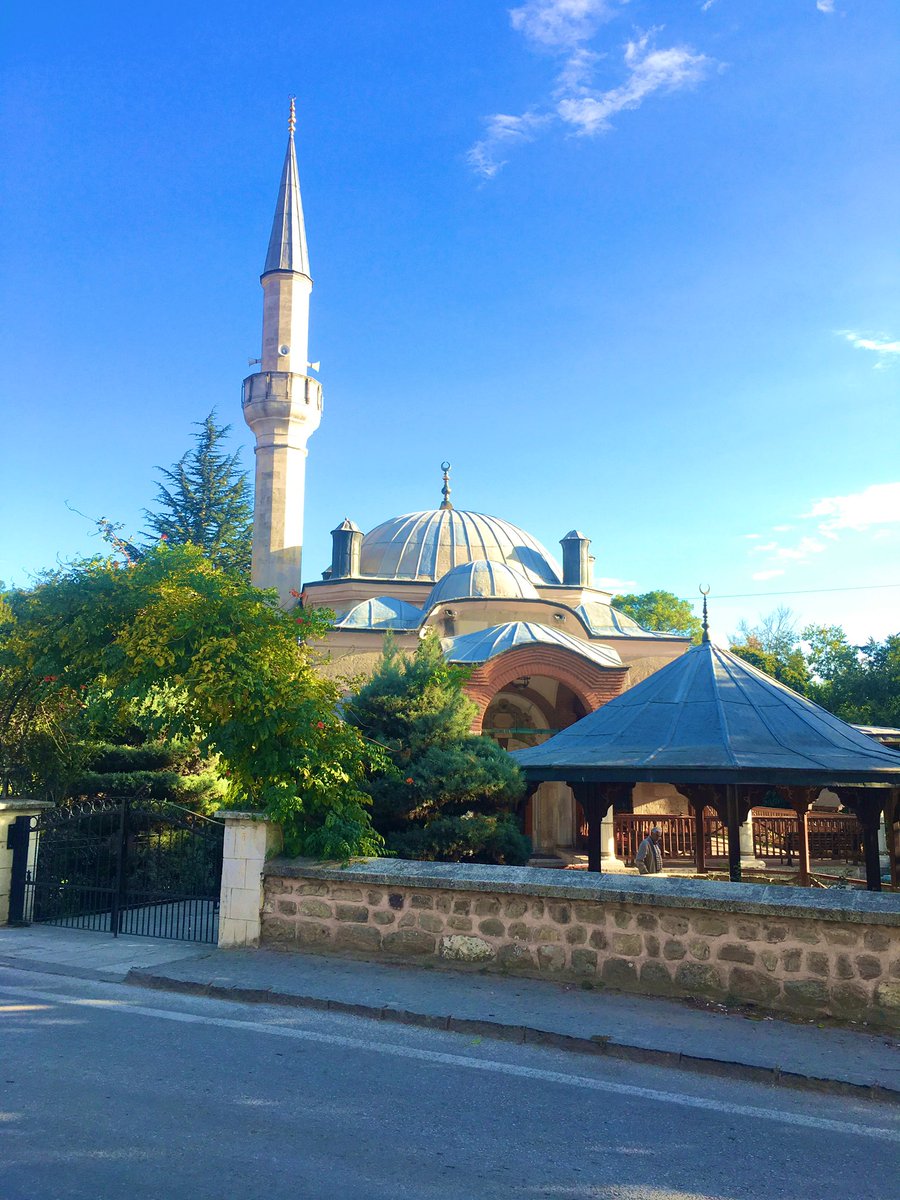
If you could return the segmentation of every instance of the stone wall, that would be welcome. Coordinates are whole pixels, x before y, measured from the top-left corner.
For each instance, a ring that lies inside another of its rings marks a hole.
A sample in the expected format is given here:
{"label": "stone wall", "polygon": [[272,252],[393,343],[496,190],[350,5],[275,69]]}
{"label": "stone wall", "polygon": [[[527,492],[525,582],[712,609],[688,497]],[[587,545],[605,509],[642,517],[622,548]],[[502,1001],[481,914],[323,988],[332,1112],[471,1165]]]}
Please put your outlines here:
{"label": "stone wall", "polygon": [[288,949],[420,962],[439,961],[447,965],[571,981],[644,994],[708,999],[808,1017],[823,1015],[900,1029],[900,907],[896,896],[639,877],[594,877],[578,872],[370,860],[343,868],[277,858],[266,865],[262,943]]}

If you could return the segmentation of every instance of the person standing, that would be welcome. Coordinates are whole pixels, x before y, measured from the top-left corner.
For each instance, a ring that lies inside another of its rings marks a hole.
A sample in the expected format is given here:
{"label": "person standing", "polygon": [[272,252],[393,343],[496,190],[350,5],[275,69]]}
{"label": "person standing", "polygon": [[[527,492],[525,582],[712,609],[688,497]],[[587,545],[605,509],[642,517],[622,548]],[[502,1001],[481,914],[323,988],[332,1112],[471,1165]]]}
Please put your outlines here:
{"label": "person standing", "polygon": [[640,874],[652,874],[662,872],[661,830],[659,827],[653,827],[648,836],[643,839],[638,848],[635,861]]}

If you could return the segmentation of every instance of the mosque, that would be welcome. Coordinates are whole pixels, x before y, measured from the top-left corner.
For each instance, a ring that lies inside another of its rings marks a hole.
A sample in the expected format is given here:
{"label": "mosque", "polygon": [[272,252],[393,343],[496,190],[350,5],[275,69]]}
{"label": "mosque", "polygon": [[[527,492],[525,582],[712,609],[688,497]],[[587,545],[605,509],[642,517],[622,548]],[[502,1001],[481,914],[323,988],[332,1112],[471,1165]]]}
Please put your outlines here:
{"label": "mosque", "polygon": [[[304,604],[333,609],[337,619],[324,647],[330,672],[344,676],[370,673],[379,659],[385,633],[390,630],[401,649],[412,650],[427,630],[436,630],[446,659],[473,669],[466,689],[479,710],[472,730],[491,735],[508,750],[533,746],[586,715],[687,650],[689,638],[647,631],[611,605],[612,594],[594,586],[590,539],[575,528],[561,537],[561,564],[537,539],[508,520],[456,508],[451,499],[450,464],[444,462],[440,504],[381,521],[367,533],[346,518],[332,530],[332,560],[319,579],[303,579],[302,550],[307,441],[323,417],[322,387],[309,360],[308,331],[312,284],[294,141],[295,117],[292,100],[288,142],[263,274],[263,338],[259,370],[243,381],[243,415],[256,440],[252,580],[257,586],[277,589],[283,605],[290,608],[301,594]],[[566,784],[546,781],[529,798],[525,825],[539,854],[565,856],[579,852],[587,832],[580,808]],[[680,798],[669,785],[638,784],[634,792],[633,807],[678,812]]]}

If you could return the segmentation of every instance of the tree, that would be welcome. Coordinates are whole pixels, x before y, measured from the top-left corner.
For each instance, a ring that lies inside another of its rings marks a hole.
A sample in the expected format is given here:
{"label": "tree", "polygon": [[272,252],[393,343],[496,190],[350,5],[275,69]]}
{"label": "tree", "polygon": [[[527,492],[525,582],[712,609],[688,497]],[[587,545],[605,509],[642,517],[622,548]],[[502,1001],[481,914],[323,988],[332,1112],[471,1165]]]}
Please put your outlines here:
{"label": "tree", "polygon": [[780,606],[771,613],[761,619],[757,625],[752,627],[745,621],[740,622],[737,634],[733,635],[731,647],[732,652],[804,696],[809,689],[809,669],[800,644],[800,636],[796,629],[796,615],[786,606]]}
{"label": "tree", "polygon": [[149,525],[148,534],[154,541],[163,540],[173,545],[194,544],[217,566],[249,576],[251,551],[252,510],[246,473],[240,468],[239,451],[229,455],[221,447],[232,427],[217,425],[214,410],[198,426],[194,444],[171,469],[157,468],[164,480],[157,485],[156,510],[144,510]]}
{"label": "tree", "polygon": [[842,719],[855,723],[893,727],[900,726],[900,633],[888,636],[882,643],[871,638],[864,646],[851,646],[843,629],[838,626],[810,626],[803,630],[803,638],[809,647],[808,656],[813,677],[810,691],[813,699]]}
{"label": "tree", "polygon": [[632,617],[643,629],[691,637],[694,643],[700,642],[702,634],[702,623],[694,613],[691,604],[664,590],[656,590],[641,594],[615,595],[611,602],[613,607]]}
{"label": "tree", "polygon": [[410,658],[401,653],[392,637],[387,636],[382,657],[373,675],[347,705],[348,720],[389,752],[387,760],[370,773],[365,787],[372,798],[374,827],[384,836],[389,849],[401,857],[448,861],[525,863],[530,855],[530,843],[519,831],[511,811],[524,788],[521,772],[514,760],[490,738],[469,733],[477,708],[463,693],[468,671],[445,663],[437,636],[429,633]]}
{"label": "tree", "polygon": [[103,691],[120,710],[142,705],[141,719],[150,736],[196,740],[204,756],[218,755],[227,784],[227,803],[268,812],[283,824],[287,851],[344,860],[353,855],[378,853],[383,844],[368,818],[369,797],[360,785],[380,757],[356,729],[339,718],[339,689],[316,672],[304,639],[321,639],[329,625],[326,613],[289,615],[241,576],[217,568],[198,547],[161,544],[126,568],[113,559],[96,559],[53,573],[28,592],[13,593],[9,600],[14,619],[0,635],[0,671],[26,698],[10,706],[13,719],[27,722],[33,699],[80,708],[89,703],[81,696]]}

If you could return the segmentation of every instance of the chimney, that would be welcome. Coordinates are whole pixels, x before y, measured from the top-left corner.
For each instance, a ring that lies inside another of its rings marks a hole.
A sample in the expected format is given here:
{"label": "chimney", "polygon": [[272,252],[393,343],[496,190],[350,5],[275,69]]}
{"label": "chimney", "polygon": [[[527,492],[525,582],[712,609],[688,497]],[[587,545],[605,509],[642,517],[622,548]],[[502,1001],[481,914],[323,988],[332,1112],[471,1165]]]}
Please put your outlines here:
{"label": "chimney", "polygon": [[578,530],[571,530],[560,542],[563,552],[563,583],[570,586],[579,587],[591,587],[593,558],[589,553],[590,539]]}
{"label": "chimney", "polygon": [[333,543],[330,579],[358,577],[360,569],[360,558],[363,535],[361,531],[348,517],[331,532]]}

